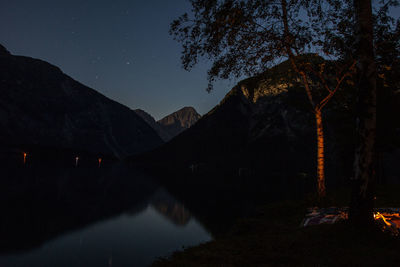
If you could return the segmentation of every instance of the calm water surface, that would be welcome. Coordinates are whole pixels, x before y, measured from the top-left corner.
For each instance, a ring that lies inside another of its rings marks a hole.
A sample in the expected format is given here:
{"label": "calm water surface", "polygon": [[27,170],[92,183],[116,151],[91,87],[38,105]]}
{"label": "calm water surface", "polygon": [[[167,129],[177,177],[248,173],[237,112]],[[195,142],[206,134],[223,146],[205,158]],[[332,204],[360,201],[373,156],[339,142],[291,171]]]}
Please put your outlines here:
{"label": "calm water surface", "polygon": [[203,227],[189,210],[166,190],[149,177],[120,166],[101,169],[55,169],[29,168],[7,173],[7,179],[2,180],[0,204],[3,211],[0,226],[0,266],[42,266],[146,266],[159,256],[166,256],[176,250],[211,240],[211,234]]}

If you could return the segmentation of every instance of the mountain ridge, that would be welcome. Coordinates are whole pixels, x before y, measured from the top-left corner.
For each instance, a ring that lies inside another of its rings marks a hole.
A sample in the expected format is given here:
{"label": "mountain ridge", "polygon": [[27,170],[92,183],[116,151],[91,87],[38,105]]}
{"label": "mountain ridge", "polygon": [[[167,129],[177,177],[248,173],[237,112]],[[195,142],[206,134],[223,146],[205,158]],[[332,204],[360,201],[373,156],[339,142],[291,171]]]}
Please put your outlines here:
{"label": "mountain ridge", "polygon": [[[137,159],[140,162],[151,162],[154,166],[172,170],[177,169],[196,171],[202,170],[214,173],[219,170],[237,175],[245,170],[249,173],[278,173],[284,177],[295,177],[300,173],[310,176],[314,174],[315,167],[315,128],[313,115],[308,104],[308,100],[303,88],[297,84],[287,82],[284,78],[291,74],[289,63],[283,62],[264,73],[241,81],[229,91],[219,104],[206,114],[193,126],[169,142]],[[333,118],[338,115],[333,113],[330,107],[325,110],[326,133],[327,173],[339,176],[344,168],[344,163],[350,156],[339,146],[333,141],[336,137],[331,133],[338,131],[350,122],[352,118]],[[342,124],[334,123],[341,120]],[[335,168],[330,167],[335,164]]]}
{"label": "mountain ridge", "polygon": [[165,142],[167,142],[196,123],[201,116],[197,112],[193,107],[186,106],[168,115],[157,121],[150,114],[145,111],[140,109],[136,109],[135,112],[145,120],[159,135]]}
{"label": "mountain ridge", "polygon": [[[169,170],[173,172],[179,170],[189,172],[229,173],[229,175],[242,175],[243,173],[274,176],[278,174],[281,180],[303,177],[313,182],[316,168],[316,147],[315,118],[303,87],[298,82],[289,62],[285,61],[260,74],[238,82],[214,108],[206,114],[194,125],[169,142],[151,152],[131,159],[139,164],[147,165],[154,169]],[[327,184],[343,182],[352,175],[355,135],[354,128],[355,100],[355,92],[350,86],[338,91],[323,112],[324,119],[326,178]],[[377,137],[380,144],[381,165],[385,172],[381,175],[400,182],[400,172],[392,163],[400,159],[400,144],[399,139],[400,119],[390,115],[399,113],[400,101],[400,91],[395,88],[381,87],[379,91],[377,113],[380,124]]]}
{"label": "mountain ridge", "polygon": [[42,60],[29,57],[12,55],[1,45],[0,50],[0,90],[3,96],[0,100],[0,125],[4,130],[0,135],[0,141],[16,147],[29,144],[64,148],[69,149],[84,150],[89,152],[110,155],[120,158],[150,150],[161,144],[162,141],[151,127],[131,109],[119,103],[80,83],[62,72],[60,68]]}

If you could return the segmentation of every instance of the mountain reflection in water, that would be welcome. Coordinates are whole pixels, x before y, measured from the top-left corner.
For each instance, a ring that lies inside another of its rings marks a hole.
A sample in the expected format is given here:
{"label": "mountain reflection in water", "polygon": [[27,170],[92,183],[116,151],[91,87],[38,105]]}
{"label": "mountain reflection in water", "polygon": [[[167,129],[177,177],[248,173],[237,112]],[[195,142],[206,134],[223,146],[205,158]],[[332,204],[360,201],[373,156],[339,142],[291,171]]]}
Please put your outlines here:
{"label": "mountain reflection in water", "polygon": [[191,220],[191,215],[189,211],[180,203],[174,198],[164,189],[159,189],[153,196],[151,202],[152,207],[153,207],[167,218],[177,225],[185,225]]}
{"label": "mountain reflection in water", "polygon": [[0,183],[0,206],[2,213],[0,224],[0,266],[144,266],[150,263],[158,256],[164,256],[178,249],[210,240],[211,236],[186,208],[151,178],[122,164],[115,164],[104,168],[51,168],[35,167],[12,169],[2,168],[3,174]]}

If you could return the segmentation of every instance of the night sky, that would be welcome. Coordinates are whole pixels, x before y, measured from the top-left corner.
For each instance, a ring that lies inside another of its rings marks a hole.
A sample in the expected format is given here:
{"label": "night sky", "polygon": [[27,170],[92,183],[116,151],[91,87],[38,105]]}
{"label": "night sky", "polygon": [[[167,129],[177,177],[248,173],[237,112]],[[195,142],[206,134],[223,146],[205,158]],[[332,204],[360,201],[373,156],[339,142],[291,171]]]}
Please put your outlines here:
{"label": "night sky", "polygon": [[215,83],[215,90],[209,94],[205,90],[207,85],[206,74],[209,63],[204,62],[197,66],[190,72],[183,70],[180,61],[181,46],[168,33],[170,23],[176,17],[191,9],[187,0],[148,0],[144,1],[124,0],[0,0],[0,41],[12,54],[28,56],[44,60],[61,68],[63,72],[80,82],[133,109],[142,108],[158,119],[185,106],[194,106],[200,114],[206,113],[219,102],[235,83],[235,81],[223,81]]}

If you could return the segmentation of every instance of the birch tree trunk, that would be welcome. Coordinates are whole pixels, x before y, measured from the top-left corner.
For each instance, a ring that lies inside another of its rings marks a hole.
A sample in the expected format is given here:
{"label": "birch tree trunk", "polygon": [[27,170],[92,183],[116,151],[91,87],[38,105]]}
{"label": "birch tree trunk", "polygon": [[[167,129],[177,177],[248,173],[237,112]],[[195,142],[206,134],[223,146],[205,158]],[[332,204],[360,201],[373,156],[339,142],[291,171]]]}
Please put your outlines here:
{"label": "birch tree trunk", "polygon": [[316,120],[317,136],[317,186],[318,196],[319,200],[323,200],[326,195],[325,183],[324,160],[324,140],[322,118],[321,107],[316,105],[313,99],[311,90],[307,78],[306,73],[298,68],[295,62],[295,57],[289,44],[292,44],[288,23],[287,3],[286,0],[281,0],[282,14],[282,19],[284,26],[285,43],[286,47],[286,52],[288,56],[293,68],[295,72],[299,74],[301,78],[306,91],[307,96],[314,110]]}
{"label": "birch tree trunk", "polygon": [[320,109],[316,109],[315,112],[316,123],[317,137],[317,183],[318,195],[320,199],[323,199],[326,195],[325,182],[324,157],[325,159],[324,148],[324,136],[322,118],[322,114]]}
{"label": "birch tree trunk", "polygon": [[373,209],[375,174],[375,157],[376,115],[376,68],[374,59],[373,42],[373,28],[371,0],[354,0],[354,4],[356,15],[356,19],[358,27],[357,32],[357,59],[358,84],[357,117],[356,128],[357,138],[354,167],[354,177],[352,183],[352,194],[349,217],[351,221],[357,225],[369,225],[373,220]]}

